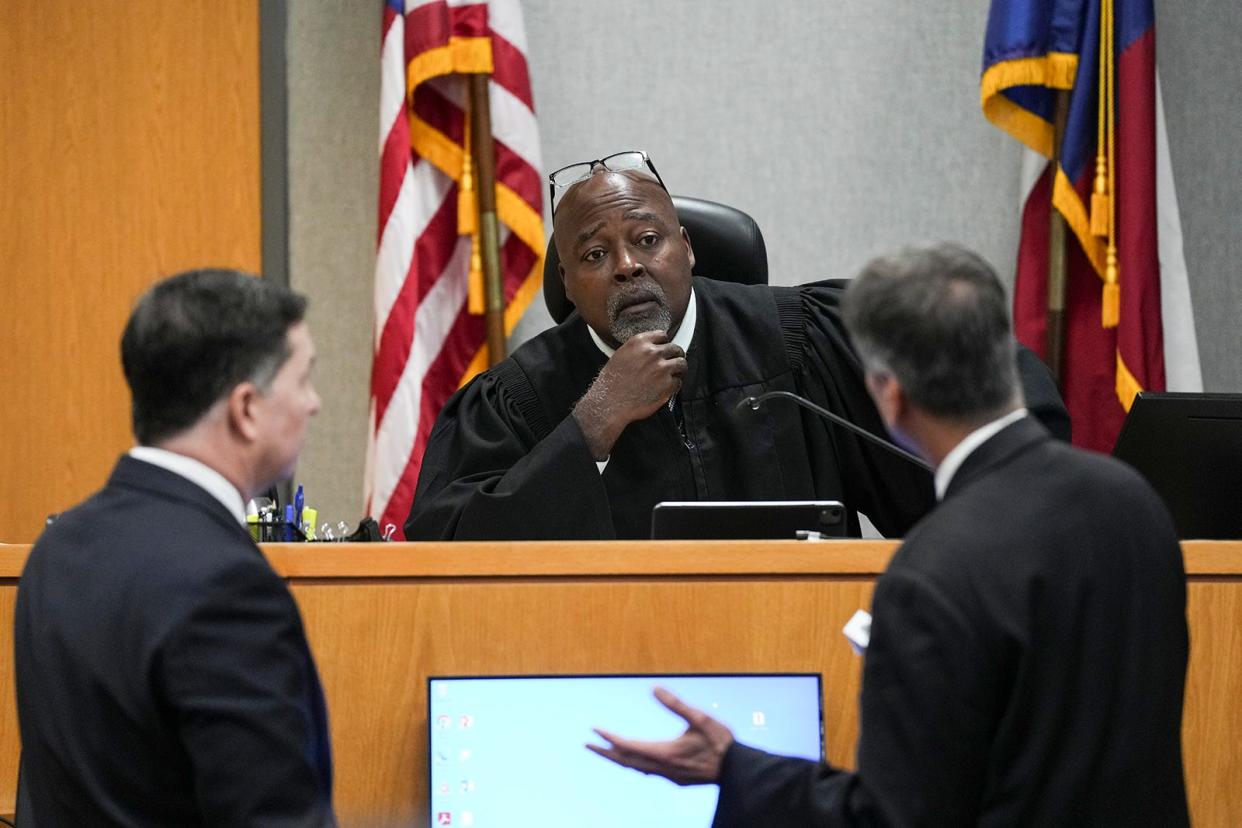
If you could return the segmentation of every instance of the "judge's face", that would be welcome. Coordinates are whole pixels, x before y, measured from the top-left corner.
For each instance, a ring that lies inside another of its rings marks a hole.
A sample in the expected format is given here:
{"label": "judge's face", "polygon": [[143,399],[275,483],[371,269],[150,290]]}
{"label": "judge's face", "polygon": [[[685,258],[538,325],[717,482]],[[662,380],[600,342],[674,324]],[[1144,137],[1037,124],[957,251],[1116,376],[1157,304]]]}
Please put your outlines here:
{"label": "judge's face", "polygon": [[691,269],[695,260],[687,233],[679,224],[671,199],[659,184],[639,175],[602,171],[571,187],[557,207],[554,233],[566,295],[576,306],[583,319],[604,341],[617,348],[636,333],[661,329],[672,335],[681,322],[689,302]]}

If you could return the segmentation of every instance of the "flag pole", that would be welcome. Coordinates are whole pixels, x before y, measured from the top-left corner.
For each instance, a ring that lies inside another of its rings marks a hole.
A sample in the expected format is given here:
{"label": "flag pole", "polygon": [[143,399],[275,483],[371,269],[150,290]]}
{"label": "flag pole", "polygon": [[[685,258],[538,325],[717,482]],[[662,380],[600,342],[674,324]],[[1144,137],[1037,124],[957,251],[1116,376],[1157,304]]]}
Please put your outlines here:
{"label": "flag pole", "polygon": [[490,115],[489,92],[489,74],[469,74],[468,78],[472,152],[474,160],[478,213],[478,225],[485,293],[486,324],[489,365],[496,365],[506,357],[506,339],[504,327],[504,292],[499,263],[499,235],[496,204],[496,167]]}
{"label": "flag pole", "polygon": [[[1064,347],[1066,280],[1066,221],[1056,208],[1054,199],[1049,214],[1049,247],[1045,352],[1045,360],[1057,385],[1061,385]],[[1050,198],[1053,198],[1060,159],[1061,147],[1066,127],[1070,94],[1068,90],[1055,90],[1054,97],[1053,142],[1050,166],[1051,175]]]}

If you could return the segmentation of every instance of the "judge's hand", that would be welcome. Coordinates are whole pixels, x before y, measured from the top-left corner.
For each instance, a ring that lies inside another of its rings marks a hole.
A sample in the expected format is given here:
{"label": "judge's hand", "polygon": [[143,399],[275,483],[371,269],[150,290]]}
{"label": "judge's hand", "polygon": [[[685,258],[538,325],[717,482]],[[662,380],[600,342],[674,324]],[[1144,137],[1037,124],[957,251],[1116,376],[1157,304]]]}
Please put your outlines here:
{"label": "judge's hand", "polygon": [[664,331],[649,331],[633,336],[618,349],[605,365],[582,399],[575,406],[573,414],[582,430],[591,453],[599,461],[608,456],[621,433],[629,423],[649,417],[678,392],[687,369],[685,353],[680,347],[671,343]]}
{"label": "judge's hand", "polygon": [[661,742],[639,741],[624,738],[601,729],[594,730],[602,738],[608,742],[608,747],[588,743],[588,749],[621,765],[649,774],[657,774],[681,786],[718,782],[724,755],[734,740],[733,735],[727,727],[704,712],[687,705],[670,692],[662,688],[656,688],[654,694],[663,705],[687,721],[688,727],[682,735],[674,740]]}

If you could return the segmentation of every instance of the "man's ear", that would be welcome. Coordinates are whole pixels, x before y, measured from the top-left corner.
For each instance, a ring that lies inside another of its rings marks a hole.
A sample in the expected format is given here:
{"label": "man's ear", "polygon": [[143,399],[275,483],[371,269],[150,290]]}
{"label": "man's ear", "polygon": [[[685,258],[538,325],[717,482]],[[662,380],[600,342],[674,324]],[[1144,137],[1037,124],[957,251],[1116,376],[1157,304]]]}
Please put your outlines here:
{"label": "man's ear", "polygon": [[887,429],[891,432],[907,413],[908,401],[899,382],[889,373],[868,373],[865,378],[866,386]]}
{"label": "man's ear", "polygon": [[227,416],[230,428],[249,442],[257,441],[259,434],[257,405],[262,394],[256,385],[247,381],[239,384],[233,388],[226,399]]}
{"label": "man's ear", "polygon": [[692,246],[688,232],[683,225],[680,229],[681,236],[686,248],[690,266],[693,270],[695,263],[695,256],[693,252]]}

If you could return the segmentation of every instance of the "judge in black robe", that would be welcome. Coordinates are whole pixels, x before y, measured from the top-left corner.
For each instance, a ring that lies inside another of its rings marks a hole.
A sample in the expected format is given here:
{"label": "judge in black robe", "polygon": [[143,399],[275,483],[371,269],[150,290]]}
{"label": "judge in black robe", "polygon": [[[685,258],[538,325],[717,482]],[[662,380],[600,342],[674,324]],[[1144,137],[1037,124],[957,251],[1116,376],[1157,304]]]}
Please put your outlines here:
{"label": "judge in black robe", "polygon": [[[447,402],[431,434],[405,533],[408,539],[600,539],[649,537],[652,507],[661,501],[838,499],[847,505],[850,534],[858,534],[857,510],[887,536],[900,536],[934,504],[929,472],[785,401],[771,401],[757,411],[736,409],[743,398],[777,390],[798,393],[875,433],[884,433],[836,311],[841,287],[824,283],[799,288],[738,285],[689,276],[694,256],[667,194],[655,183],[634,175],[600,172],[567,193],[555,222],[566,290],[578,308],[564,323],[532,339],[499,365],[472,381]],[[610,359],[599,345],[621,345],[608,329],[616,320],[602,307],[613,295],[646,284],[670,299],[673,336],[687,340],[679,391],[650,415],[629,422],[611,447],[602,473],[582,427],[581,403]],[[1058,431],[1068,434],[1068,416],[1046,369],[1030,353],[1025,378],[1029,405]],[[593,338],[586,317],[596,317]],[[686,305],[678,313],[678,289]]]}

